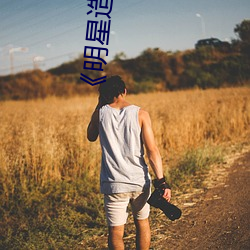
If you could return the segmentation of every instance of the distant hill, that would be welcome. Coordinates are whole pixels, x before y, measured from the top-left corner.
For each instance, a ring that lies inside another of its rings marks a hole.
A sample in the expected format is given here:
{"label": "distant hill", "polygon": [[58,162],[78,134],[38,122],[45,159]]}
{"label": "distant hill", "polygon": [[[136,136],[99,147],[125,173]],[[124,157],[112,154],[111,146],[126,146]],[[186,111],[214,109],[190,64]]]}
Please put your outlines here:
{"label": "distant hill", "polygon": [[77,94],[88,94],[91,92],[96,92],[97,86],[93,87],[80,80],[80,72],[84,73],[94,79],[101,77],[101,73],[105,72],[108,75],[119,74],[124,80],[130,93],[134,93],[154,91],[161,91],[194,88],[217,88],[225,86],[237,86],[245,84],[250,80],[250,68],[249,57],[239,51],[238,47],[234,47],[229,51],[224,51],[211,47],[202,47],[197,49],[173,52],[150,48],[145,50],[137,57],[130,59],[122,59],[122,56],[117,55],[114,60],[109,63],[104,67],[104,71],[83,70],[83,58],[80,57],[44,72],[38,70],[0,77],[0,100],[17,99],[44,98],[51,95],[60,96],[69,96]]}
{"label": "distant hill", "polygon": [[[224,86],[237,86],[246,83],[250,78],[250,67],[248,59],[237,50],[232,50],[227,53],[211,47],[204,47],[196,50],[192,50],[173,52],[167,52],[157,49],[148,49],[142,52],[138,57],[130,59],[122,59],[118,56],[104,67],[104,72],[108,75],[120,74],[127,84],[130,93],[184,89],[196,87],[204,89],[207,88],[216,88]],[[84,94],[96,91],[97,87],[93,87],[80,80],[80,71],[93,78],[101,77],[101,71],[83,71],[83,58],[80,57],[70,62],[67,62],[46,72],[38,70],[21,73],[11,76],[0,77],[0,100],[18,99],[44,98],[51,95],[62,96],[68,96],[78,94]]]}
{"label": "distant hill", "polygon": [[79,72],[81,72],[83,65],[83,61],[84,63],[83,57],[80,57],[72,61],[68,62],[66,62],[58,66],[48,70],[48,72],[54,75],[59,75],[57,76],[68,74],[78,74],[79,76]]}
{"label": "distant hill", "polygon": [[0,100],[25,100],[39,98],[45,98],[48,96],[64,96],[81,95],[88,94],[93,91],[93,87],[92,87],[87,84],[77,84],[76,79],[79,78],[79,74],[77,75],[70,75],[72,74],[57,76],[52,74],[48,72],[44,72],[40,70],[32,70],[34,71],[29,71],[3,77],[0,77]]}

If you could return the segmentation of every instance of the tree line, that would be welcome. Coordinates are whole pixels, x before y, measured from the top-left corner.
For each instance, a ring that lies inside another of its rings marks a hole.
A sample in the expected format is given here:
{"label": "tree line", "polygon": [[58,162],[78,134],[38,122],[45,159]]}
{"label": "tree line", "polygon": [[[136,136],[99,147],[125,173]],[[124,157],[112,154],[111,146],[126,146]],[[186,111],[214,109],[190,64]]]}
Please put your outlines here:
{"label": "tree line", "polygon": [[[224,51],[211,46],[207,46],[196,49],[172,52],[170,51],[163,51],[158,48],[149,48],[145,50],[138,56],[131,59],[127,59],[124,53],[117,54],[112,61],[104,67],[104,72],[108,75],[120,74],[128,86],[129,93],[136,93],[154,91],[164,91],[193,88],[217,88],[227,86],[240,86],[248,83],[250,78],[250,20],[244,20],[233,29],[237,36],[237,39],[231,41],[231,47],[229,51]],[[42,98],[53,95],[56,96],[70,96],[78,94],[88,94],[91,92],[96,92],[96,88],[88,85],[80,80],[80,72],[85,74],[94,79],[102,76],[102,71],[84,70],[83,65],[84,60],[81,55],[80,57],[70,62],[64,63],[58,67],[51,69],[46,72],[38,70],[25,72],[14,75],[0,77],[0,100],[16,99],[17,100],[23,99]]]}

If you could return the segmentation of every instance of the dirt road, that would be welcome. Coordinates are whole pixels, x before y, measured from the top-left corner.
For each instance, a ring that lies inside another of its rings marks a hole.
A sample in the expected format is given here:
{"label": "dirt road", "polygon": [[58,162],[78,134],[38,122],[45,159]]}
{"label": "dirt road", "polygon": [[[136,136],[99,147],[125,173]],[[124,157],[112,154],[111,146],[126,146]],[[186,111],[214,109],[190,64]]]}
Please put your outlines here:
{"label": "dirt road", "polygon": [[[225,160],[224,164],[212,166],[204,184],[205,189],[192,190],[192,192],[174,197],[173,203],[179,206],[183,212],[181,219],[173,222],[166,218],[160,210],[152,208],[150,221],[152,234],[151,249],[156,250],[204,250],[209,249],[242,250],[250,249],[250,149],[248,145],[241,153],[234,153]],[[132,218],[130,218],[126,226],[124,239],[127,250],[135,249],[135,230]],[[95,237],[96,247],[86,248],[87,249],[106,249],[107,235]]]}
{"label": "dirt road", "polygon": [[[171,222],[156,228],[153,225],[152,232],[152,246],[154,250],[181,249],[189,250],[197,249],[201,250],[208,249],[250,249],[250,152],[247,152],[233,163],[231,166],[224,170],[224,174],[218,173],[218,178],[222,175],[221,179],[214,182],[208,178],[212,187],[204,192],[187,197],[182,206],[183,212],[183,217],[179,221]],[[216,171],[210,177],[211,179],[215,178]]]}

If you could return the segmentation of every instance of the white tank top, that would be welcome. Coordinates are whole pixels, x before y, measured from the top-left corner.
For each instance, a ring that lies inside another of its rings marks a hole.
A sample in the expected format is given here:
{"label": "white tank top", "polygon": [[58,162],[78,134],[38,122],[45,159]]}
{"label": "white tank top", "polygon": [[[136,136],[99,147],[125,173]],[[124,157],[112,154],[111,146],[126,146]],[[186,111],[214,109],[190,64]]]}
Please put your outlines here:
{"label": "white tank top", "polygon": [[142,191],[150,185],[150,177],[148,171],[148,167],[145,162],[144,157],[144,150],[141,135],[141,129],[139,123],[139,116],[138,116],[140,107],[133,105],[126,106],[120,110],[113,108],[108,105],[104,105],[99,111],[99,134],[102,151],[101,172],[100,177],[101,193],[107,194]]}

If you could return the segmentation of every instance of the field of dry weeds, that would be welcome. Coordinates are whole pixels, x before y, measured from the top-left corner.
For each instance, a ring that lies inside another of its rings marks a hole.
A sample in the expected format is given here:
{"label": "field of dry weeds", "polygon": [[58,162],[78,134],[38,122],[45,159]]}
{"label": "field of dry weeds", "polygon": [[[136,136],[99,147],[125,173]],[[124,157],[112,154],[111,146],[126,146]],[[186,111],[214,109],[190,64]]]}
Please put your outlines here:
{"label": "field of dry weeds", "polygon": [[[99,142],[91,143],[86,140],[86,129],[93,110],[97,101],[97,96],[84,96],[66,99],[62,98],[49,98],[44,100],[22,101],[8,101],[0,103],[0,192],[1,208],[0,215],[7,220],[6,211],[12,210],[14,199],[19,200],[14,196],[19,192],[28,195],[33,194],[34,200],[39,200],[40,191],[46,196],[50,192],[46,187],[52,183],[65,182],[69,183],[74,182],[80,178],[91,178],[98,179],[100,159],[100,149]],[[226,143],[233,143],[249,140],[250,108],[250,88],[233,88],[202,90],[192,90],[175,92],[128,95],[127,100],[141,107],[150,113],[156,138],[164,163],[191,148],[195,149],[207,145],[220,145]],[[53,196],[56,200],[56,193],[61,199],[66,200],[69,194],[64,191],[57,190]],[[98,181],[95,185],[95,190],[98,190]],[[77,202],[71,197],[72,203]],[[168,166],[164,164],[166,172]],[[74,193],[78,192],[74,188]]]}
{"label": "field of dry weeds", "polygon": [[[5,176],[6,186],[11,184],[11,174],[13,168],[19,168],[20,176],[25,175],[28,170],[34,180],[42,185],[49,179],[73,178],[88,170],[94,171],[94,169],[99,163],[100,152],[99,143],[89,143],[86,138],[86,128],[92,111],[96,104],[96,97],[75,97],[77,98],[63,99],[51,98],[44,100],[15,102],[11,101],[0,103],[0,117],[1,121],[0,134],[0,162],[1,176]],[[218,144],[227,141],[238,140],[245,137],[249,133],[250,111],[250,88],[231,88],[233,89],[210,90],[203,91],[199,90],[133,95],[126,98],[131,102],[136,104],[149,111],[152,120],[155,136],[163,158],[174,152],[179,152],[191,147],[196,147],[208,142]]]}

